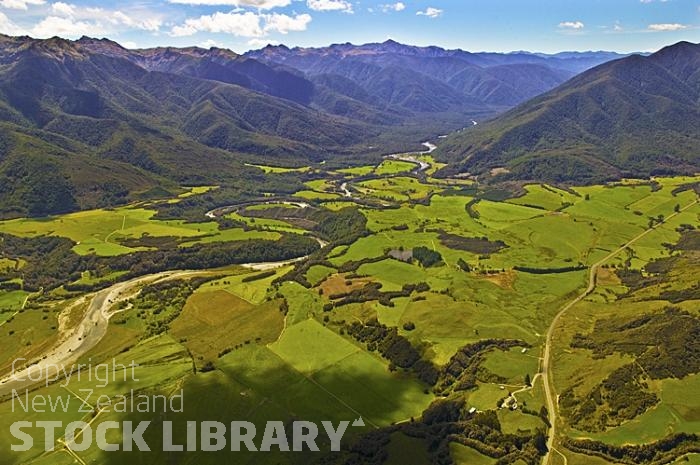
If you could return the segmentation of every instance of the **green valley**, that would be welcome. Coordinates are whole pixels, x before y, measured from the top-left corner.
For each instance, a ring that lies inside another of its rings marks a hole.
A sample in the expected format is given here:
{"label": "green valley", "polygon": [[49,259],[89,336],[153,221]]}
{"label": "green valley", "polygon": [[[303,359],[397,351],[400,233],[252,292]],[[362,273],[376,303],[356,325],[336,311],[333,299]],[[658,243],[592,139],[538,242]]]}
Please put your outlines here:
{"label": "green valley", "polygon": [[[680,457],[694,446],[677,435],[698,433],[691,393],[697,390],[694,364],[674,372],[668,363],[652,375],[648,349],[637,348],[653,334],[675,333],[687,345],[683,321],[698,323],[696,281],[698,217],[697,177],[658,178],[563,189],[543,184],[525,185],[518,195],[495,200],[489,186],[429,178],[385,162],[370,171],[301,170],[297,174],[311,191],[335,195],[331,198],[281,192],[205,212],[210,189],[194,190],[184,196],[143,201],[114,209],[91,210],[40,219],[18,219],[2,221],[4,272],[0,294],[4,417],[27,418],[13,408],[9,374],[12,359],[38,360],[77,330],[100,294],[122,285],[114,303],[103,303],[108,320],[103,332],[63,360],[134,361],[139,364],[139,390],[156,395],[173,395],[183,389],[185,413],[167,413],[171,421],[245,419],[263,428],[265,420],[364,420],[365,427],[351,429],[342,451],[331,456],[239,453],[246,463],[309,462],[320,459],[382,463],[382,456],[398,457],[407,446],[433,461],[445,457],[457,463],[537,463],[546,452],[551,418],[557,423],[549,461],[579,463],[583,454],[594,454],[601,463],[618,460],[617,446],[633,458],[635,444],[678,440],[678,446],[659,450],[666,457]],[[11,437],[0,442],[1,453],[19,463],[121,462],[123,453],[105,453],[95,448],[76,453],[63,447],[42,454],[9,452]],[[131,393],[128,383],[102,388],[72,380],[37,388],[30,397],[61,393],[72,396],[89,387],[110,398]],[[53,420],[89,418],[93,425],[122,418],[158,420],[153,412],[127,415],[98,408],[85,415],[75,411],[47,415]],[[630,397],[615,398],[609,385],[616,378],[646,400],[633,408]],[[185,200],[202,216],[193,220],[168,218]],[[170,459],[160,454],[128,453],[128,460],[160,464]],[[676,339],[665,342],[650,340],[646,344],[677,355]],[[543,383],[549,381],[559,401],[554,418]],[[221,463],[223,453],[191,455],[200,463]],[[546,336],[559,310],[577,301],[557,322],[551,341]],[[130,264],[142,257],[163,262],[138,269]],[[595,266],[594,290],[578,300],[588,285],[591,266]],[[549,378],[543,375],[543,356],[550,343]],[[60,270],[62,260],[76,261],[75,272]],[[298,248],[268,248],[281,241],[298,244]],[[163,441],[157,426],[148,441]],[[194,267],[202,271],[169,272]]]}

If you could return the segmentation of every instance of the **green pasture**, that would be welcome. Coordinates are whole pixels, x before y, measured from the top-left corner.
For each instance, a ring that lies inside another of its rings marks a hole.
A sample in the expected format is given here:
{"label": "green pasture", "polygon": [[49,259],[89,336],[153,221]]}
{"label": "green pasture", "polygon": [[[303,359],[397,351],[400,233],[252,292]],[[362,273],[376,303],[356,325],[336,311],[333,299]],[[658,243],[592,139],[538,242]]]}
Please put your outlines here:
{"label": "green pasture", "polygon": [[320,265],[315,265],[310,268],[307,272],[306,277],[312,284],[317,285],[323,280],[331,274],[335,272],[335,269],[326,266]]}
{"label": "green pasture", "polygon": [[538,372],[539,362],[537,349],[532,354],[532,350],[526,350],[524,353],[522,348],[514,348],[508,351],[496,350],[489,354],[482,366],[495,374],[508,380],[508,384],[523,384],[524,377],[527,373],[531,378]]}
{"label": "green pasture", "polygon": [[312,190],[303,190],[297,192],[293,195],[300,198],[310,200],[329,200],[338,199],[342,197],[340,194],[333,193],[323,192]]}
{"label": "green pasture", "polygon": [[356,176],[363,176],[369,174],[373,172],[376,166],[369,165],[360,166],[351,168],[346,168],[337,170],[337,172],[344,174]]}
{"label": "green pasture", "polygon": [[41,219],[22,219],[8,220],[0,222],[0,231],[23,237],[33,237],[47,235],[66,237],[76,242],[74,249],[79,254],[95,254],[103,256],[112,256],[125,254],[146,249],[142,247],[127,247],[119,243],[122,239],[138,239],[144,236],[155,237],[173,237],[184,241],[185,246],[200,242],[212,242],[231,241],[258,238],[274,239],[280,237],[274,233],[266,231],[245,231],[238,229],[219,230],[216,222],[196,223],[187,223],[181,220],[156,220],[152,218],[156,211],[141,208],[122,207],[111,210],[102,209],[85,211]]}
{"label": "green pasture", "polygon": [[268,295],[268,291],[272,283],[277,277],[281,276],[291,269],[290,265],[276,269],[274,275],[262,279],[258,279],[251,281],[244,281],[245,279],[260,273],[260,271],[247,270],[242,268],[239,273],[206,283],[196,291],[198,292],[208,292],[216,290],[224,290],[252,304],[257,305],[263,302]]}
{"label": "green pasture", "polygon": [[535,206],[546,210],[553,211],[560,209],[567,204],[572,204],[581,199],[571,193],[551,186],[540,184],[531,184],[524,187],[528,194],[521,197],[510,199],[506,202],[520,205],[529,206]]}
{"label": "green pasture", "polygon": [[421,183],[419,180],[411,177],[392,177],[390,178],[373,179],[355,184],[355,186],[362,194],[373,197],[395,201],[405,201],[425,198],[428,195],[438,190],[433,186]]}
{"label": "green pasture", "polygon": [[386,159],[374,170],[374,174],[382,176],[383,175],[390,175],[404,172],[408,172],[414,170],[417,166],[417,164],[399,160]]}
{"label": "green pasture", "polygon": [[306,320],[310,318],[314,315],[322,312],[323,303],[320,296],[316,293],[312,292],[295,282],[285,282],[280,286],[279,291],[286,299],[288,304],[288,312],[286,316],[286,326],[288,327]]}
{"label": "green pasture", "polygon": [[[15,311],[20,309],[24,303],[25,300],[30,293],[20,290],[15,291],[0,291],[0,311],[5,310],[10,310]],[[4,321],[6,315],[9,319],[10,314],[3,312],[0,315],[0,321]]]}
{"label": "green pasture", "polygon": [[450,445],[451,456],[456,465],[492,465],[496,463],[496,459],[493,459],[473,449],[458,443],[452,442]]}
{"label": "green pasture", "polygon": [[296,168],[292,168],[280,167],[267,165],[249,164],[245,165],[257,168],[261,170],[267,174],[295,173],[303,173],[307,172],[312,169],[309,166]]}

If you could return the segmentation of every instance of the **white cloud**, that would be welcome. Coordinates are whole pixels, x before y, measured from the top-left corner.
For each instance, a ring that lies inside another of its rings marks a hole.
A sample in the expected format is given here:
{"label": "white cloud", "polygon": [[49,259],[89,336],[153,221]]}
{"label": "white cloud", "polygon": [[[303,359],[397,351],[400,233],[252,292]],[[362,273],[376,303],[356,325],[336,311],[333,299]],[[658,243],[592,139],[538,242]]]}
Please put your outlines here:
{"label": "white cloud", "polygon": [[651,24],[648,26],[648,30],[657,32],[674,31],[682,30],[688,28],[688,26],[683,24],[675,23],[659,23],[657,24]]}
{"label": "white cloud", "polygon": [[220,43],[215,40],[211,39],[207,39],[199,44],[200,47],[209,49],[213,47],[218,48],[224,48],[224,46]]}
{"label": "white cloud", "polygon": [[188,19],[181,25],[174,26],[171,31],[171,36],[189,36],[201,32],[222,33],[245,37],[263,37],[272,32],[277,32],[283,34],[294,31],[301,31],[306,30],[308,24],[313,20],[309,14],[299,14],[292,16],[281,14],[261,14],[250,12],[241,13],[233,12],[228,13],[216,12],[216,13]]}
{"label": "white cloud", "polygon": [[55,36],[59,36],[69,38],[76,38],[85,35],[97,36],[98,35],[104,35],[104,29],[100,24],[82,21],[76,21],[70,18],[54,16],[48,16],[34,26],[31,30],[31,35],[37,38],[47,38]]}
{"label": "white cloud", "polygon": [[29,5],[43,5],[45,2],[45,0],[0,0],[0,6],[4,8],[13,9],[27,10]]}
{"label": "white cloud", "polygon": [[121,44],[124,48],[131,49],[135,49],[139,48],[137,44],[135,42],[131,41],[123,41],[125,42],[121,42]]}
{"label": "white cloud", "polygon": [[246,43],[251,47],[255,49],[263,48],[268,45],[279,45],[279,42],[274,40],[265,39],[257,38],[253,38]]}
{"label": "white cloud", "polygon": [[183,25],[173,27],[170,35],[177,36],[190,36],[200,31],[204,31],[214,33],[225,33],[237,36],[252,37],[262,36],[264,32],[260,24],[260,16],[252,12],[238,13],[227,13],[217,12],[211,15],[204,15],[197,18],[193,18],[187,19]]}
{"label": "white cloud", "polygon": [[50,13],[38,23],[29,30],[33,36],[40,38],[58,36],[70,38],[79,37],[83,35],[98,36],[104,36],[116,33],[124,29],[134,29],[155,32],[159,31],[163,23],[159,16],[148,11],[139,10],[126,12],[118,10],[109,10],[97,7],[84,7],[60,1],[52,3]]}
{"label": "white cloud", "polygon": [[558,27],[564,29],[582,30],[585,26],[583,22],[579,21],[567,21],[559,23]]}
{"label": "white cloud", "polygon": [[348,13],[353,13],[353,8],[352,4],[345,0],[307,0],[307,5],[311,10],[318,11],[342,11]]}
{"label": "white cloud", "polygon": [[432,7],[428,7],[426,10],[417,12],[416,15],[421,16],[426,16],[432,18],[436,18],[442,15],[443,14],[443,10],[436,8]]}
{"label": "white cloud", "polygon": [[395,2],[397,3],[385,4],[380,5],[381,8],[384,13],[393,11],[398,12],[403,11],[406,7],[406,5],[402,2]]}
{"label": "white cloud", "polygon": [[75,14],[75,6],[67,3],[61,2],[56,2],[51,5],[52,13],[63,16],[71,16]]}
{"label": "white cloud", "polygon": [[284,34],[291,32],[305,31],[312,18],[309,14],[299,14],[292,17],[284,14],[273,13],[268,15],[262,15],[265,21],[264,32],[278,32]]}
{"label": "white cloud", "polygon": [[24,31],[7,17],[4,13],[0,12],[0,33],[11,35],[24,35],[26,31]]}
{"label": "white cloud", "polygon": [[620,32],[624,30],[623,26],[621,25],[620,21],[616,21],[613,27],[613,30],[617,32]]}
{"label": "white cloud", "polygon": [[121,11],[116,11],[112,12],[107,12],[107,20],[116,24],[121,24],[131,28],[135,28],[152,32],[156,32],[160,29],[162,22],[159,18],[153,17],[149,18],[135,19],[133,17],[126,14]]}
{"label": "white cloud", "polygon": [[[162,25],[162,20],[154,14],[141,12],[141,11],[129,14],[119,10],[107,10],[95,7],[82,7],[62,2],[54,2],[51,7],[51,16],[57,17],[77,23],[82,22],[90,22],[91,30],[94,26],[108,28],[110,25],[115,27],[124,26],[128,28],[148,31],[153,32],[157,32]],[[113,30],[109,29],[101,32],[102,35]],[[58,24],[54,19],[53,23]]]}
{"label": "white cloud", "polygon": [[270,9],[288,6],[291,2],[291,0],[168,0],[169,3],[178,4],[198,5],[219,6],[251,7],[261,9]]}

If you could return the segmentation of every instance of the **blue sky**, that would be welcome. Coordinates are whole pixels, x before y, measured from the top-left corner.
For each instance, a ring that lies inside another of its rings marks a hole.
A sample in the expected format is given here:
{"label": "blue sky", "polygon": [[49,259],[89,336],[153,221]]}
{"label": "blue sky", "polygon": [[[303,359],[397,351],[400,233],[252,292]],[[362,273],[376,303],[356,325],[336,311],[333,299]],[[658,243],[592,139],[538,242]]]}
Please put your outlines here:
{"label": "blue sky", "polygon": [[473,51],[502,51],[525,50],[545,52],[573,50],[651,51],[680,40],[700,42],[700,0],[404,0],[400,1],[386,0],[136,0],[114,1],[79,0],[0,0],[0,32],[12,35],[27,35],[43,38],[56,35],[73,39],[83,36],[108,37],[130,47],[148,47],[160,45],[186,46],[190,45],[227,47],[239,52],[273,43],[283,43],[290,46],[319,46],[344,42],[360,43],[379,42],[391,38],[400,42],[418,45],[436,45]]}

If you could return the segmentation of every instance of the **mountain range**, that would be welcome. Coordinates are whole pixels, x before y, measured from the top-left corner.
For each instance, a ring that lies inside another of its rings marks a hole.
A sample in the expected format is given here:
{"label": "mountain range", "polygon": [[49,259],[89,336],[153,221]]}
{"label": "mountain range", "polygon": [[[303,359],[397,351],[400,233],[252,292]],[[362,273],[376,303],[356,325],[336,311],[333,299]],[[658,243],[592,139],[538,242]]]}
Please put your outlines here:
{"label": "mountain range", "polygon": [[392,41],[362,45],[340,44],[322,48],[268,47],[242,55],[223,49],[182,48],[126,49],[109,40],[84,37],[77,41],[0,36],[0,217],[38,215],[118,204],[147,194],[150,190],[188,184],[238,184],[243,180],[262,183],[261,173],[245,165],[250,161],[290,165],[329,160],[339,163],[410,149],[424,139],[455,132],[442,140],[436,156],[449,163],[438,175],[499,173],[495,180],[526,180],[560,182],[596,182],[623,177],[696,172],[700,167],[700,45],[682,42],[650,55],[622,56],[606,52],[571,52],[549,55],[520,52],[501,54],[409,46]]}
{"label": "mountain range", "polygon": [[485,174],[497,167],[500,179],[509,179],[563,182],[596,182],[627,177],[694,173],[700,171],[700,45],[681,42],[647,56],[635,55],[609,62],[582,73],[564,84],[525,103],[486,123],[461,131],[442,141],[438,155],[451,163],[442,175],[460,173]]}
{"label": "mountain range", "polygon": [[[460,50],[448,50],[438,47],[417,47],[388,41],[363,45],[339,44],[321,48],[289,48],[283,45],[266,47],[260,50],[250,52],[245,55],[270,64],[283,65],[301,71],[316,84],[323,86],[330,82],[335,83],[334,90],[352,98],[370,98],[387,106],[414,112],[430,112],[443,111],[448,108],[481,110],[489,108],[496,111],[522,102],[552,88],[584,70],[623,55],[607,52],[586,52],[552,55],[536,54],[521,52],[503,54],[495,53],[473,53]],[[343,81],[339,77],[350,81],[346,88],[340,87]]]}
{"label": "mountain range", "polygon": [[222,49],[181,48],[127,49],[110,40],[84,37],[76,41],[0,36],[0,217],[46,214],[122,203],[154,189],[185,184],[224,184],[256,179],[261,174],[244,165],[252,160],[285,165],[372,156],[413,148],[421,141],[462,127],[466,121],[489,118],[527,98],[550,89],[571,77],[579,69],[610,58],[609,54],[595,53],[562,57],[527,54],[475,54],[432,47],[411,47],[391,41],[360,46],[336,45],[323,49],[289,49],[280,45],[241,55]]}

